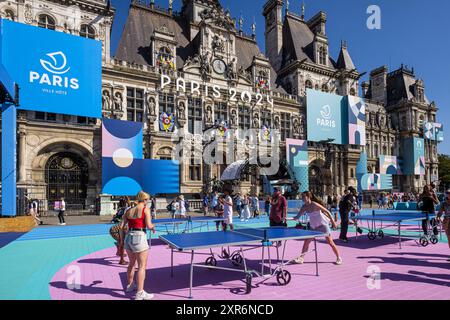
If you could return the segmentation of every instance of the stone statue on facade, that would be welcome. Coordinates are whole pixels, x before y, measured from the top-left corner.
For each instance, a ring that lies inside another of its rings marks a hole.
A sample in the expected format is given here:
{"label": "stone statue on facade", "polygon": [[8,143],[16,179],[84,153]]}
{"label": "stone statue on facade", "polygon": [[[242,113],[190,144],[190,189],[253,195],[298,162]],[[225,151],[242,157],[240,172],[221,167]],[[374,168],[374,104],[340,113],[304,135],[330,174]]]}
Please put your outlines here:
{"label": "stone statue on facade", "polygon": [[253,115],[253,122],[252,124],[254,129],[259,129],[260,127],[260,123],[259,114],[258,112],[254,112]]}
{"label": "stone statue on facade", "polygon": [[224,42],[220,39],[218,35],[215,35],[212,42],[212,47],[214,52],[218,52],[223,53],[225,51],[225,47]]}
{"label": "stone statue on facade", "polygon": [[294,118],[293,123],[293,132],[294,136],[299,136],[301,132],[300,127],[300,122],[298,118]]}
{"label": "stone statue on facade", "polygon": [[148,99],[148,112],[150,116],[155,117],[156,117],[156,105],[155,98],[153,96],[149,96]]}
{"label": "stone statue on facade", "polygon": [[123,105],[123,100],[122,93],[120,92],[116,92],[114,96],[114,110],[118,111],[122,111]]}
{"label": "stone statue on facade", "polygon": [[280,124],[280,120],[279,116],[275,116],[274,119],[274,129],[279,130],[280,130],[281,126]]}
{"label": "stone statue on facade", "polygon": [[211,105],[207,105],[206,108],[206,118],[205,118],[207,123],[211,123],[213,122],[212,113],[212,109]]}
{"label": "stone statue on facade", "polygon": [[179,101],[178,108],[178,119],[180,120],[184,120],[186,119],[185,108],[185,104],[182,100],[180,103]]}
{"label": "stone statue on facade", "polygon": [[102,109],[105,110],[111,110],[111,99],[110,94],[108,90],[104,90],[102,96]]}
{"label": "stone statue on facade", "polygon": [[209,52],[207,50],[205,53],[198,56],[198,59],[200,67],[200,73],[202,77],[204,80],[208,79],[209,76],[211,72],[211,68],[209,56]]}
{"label": "stone statue on facade", "polygon": [[237,78],[237,74],[235,70],[235,67],[236,59],[233,59],[232,61],[228,63],[227,68],[227,78],[231,80],[233,80]]}
{"label": "stone statue on facade", "polygon": [[238,117],[237,118],[237,113],[235,109],[234,108],[231,112],[231,118],[230,125],[233,127],[237,127],[238,123],[237,119]]}

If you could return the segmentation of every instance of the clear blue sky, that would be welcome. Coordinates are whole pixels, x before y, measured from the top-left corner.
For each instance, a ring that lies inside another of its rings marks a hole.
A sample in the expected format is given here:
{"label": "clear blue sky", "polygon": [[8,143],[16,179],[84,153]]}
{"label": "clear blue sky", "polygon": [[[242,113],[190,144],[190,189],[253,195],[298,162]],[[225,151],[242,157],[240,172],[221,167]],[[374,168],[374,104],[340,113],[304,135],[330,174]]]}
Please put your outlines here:
{"label": "clear blue sky", "polygon": [[[356,66],[360,72],[369,72],[375,68],[386,64],[391,71],[398,68],[403,63],[415,69],[416,76],[424,80],[428,99],[436,102],[440,110],[438,114],[438,122],[444,123],[444,131],[450,132],[450,114],[449,110],[450,96],[450,20],[448,16],[450,9],[450,0],[341,0],[337,1],[325,0],[305,0],[307,20],[320,10],[328,12],[327,33],[333,58],[337,59],[341,40],[347,40],[350,53]],[[262,8],[266,0],[221,0],[222,6],[229,9],[234,17],[238,18],[242,14],[245,20],[245,32],[251,34],[251,25],[254,18],[257,25],[257,39],[261,49],[264,53],[264,19],[262,15]],[[112,43],[112,51],[114,54],[128,14],[130,0],[112,0],[112,4],[117,10],[113,28]],[[366,12],[369,5],[378,5],[381,9],[381,30],[369,30],[366,26],[366,22],[369,16]],[[450,134],[446,134],[445,142],[440,145],[439,152],[450,154]],[[300,14],[302,0],[290,0],[290,11]],[[168,7],[168,0],[155,0],[157,6]],[[174,0],[174,9],[178,11],[181,6],[181,0]],[[368,80],[366,75],[362,80]]]}

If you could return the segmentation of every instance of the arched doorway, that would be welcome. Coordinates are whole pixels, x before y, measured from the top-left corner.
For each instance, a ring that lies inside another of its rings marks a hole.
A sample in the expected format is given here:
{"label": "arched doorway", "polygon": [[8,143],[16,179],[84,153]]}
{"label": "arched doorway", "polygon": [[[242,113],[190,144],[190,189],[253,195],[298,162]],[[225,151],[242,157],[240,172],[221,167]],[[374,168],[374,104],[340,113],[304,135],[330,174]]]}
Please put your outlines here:
{"label": "arched doorway", "polygon": [[68,152],[64,152],[58,153],[48,159],[45,169],[45,181],[47,184],[47,196],[50,206],[56,201],[64,197],[66,203],[73,206],[78,209],[83,209],[86,202],[87,194],[87,188],[89,180],[89,172],[87,162],[78,155]]}

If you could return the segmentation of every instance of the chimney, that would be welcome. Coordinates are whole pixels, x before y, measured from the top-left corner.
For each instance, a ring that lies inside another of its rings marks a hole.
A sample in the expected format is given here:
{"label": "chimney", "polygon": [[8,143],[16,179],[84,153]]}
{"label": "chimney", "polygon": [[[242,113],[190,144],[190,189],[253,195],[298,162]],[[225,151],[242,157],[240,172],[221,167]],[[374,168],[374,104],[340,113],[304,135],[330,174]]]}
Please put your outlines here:
{"label": "chimney", "polygon": [[370,73],[371,93],[371,100],[379,103],[386,104],[387,102],[387,74],[388,70],[386,66],[381,67],[374,70]]}

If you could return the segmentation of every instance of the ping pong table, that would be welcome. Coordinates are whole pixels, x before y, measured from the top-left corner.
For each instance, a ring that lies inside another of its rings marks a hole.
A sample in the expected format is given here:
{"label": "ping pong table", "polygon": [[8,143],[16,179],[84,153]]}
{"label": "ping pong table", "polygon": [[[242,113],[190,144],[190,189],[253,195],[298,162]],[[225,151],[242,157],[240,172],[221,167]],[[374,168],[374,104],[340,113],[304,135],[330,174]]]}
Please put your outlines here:
{"label": "ping pong table", "polygon": [[[426,220],[430,221],[431,219],[436,217],[436,214],[428,214],[420,212],[400,212],[394,211],[390,213],[375,214],[373,210],[371,215],[357,215],[351,218],[351,219],[355,221],[355,228],[358,230],[358,227],[363,230],[367,230],[368,231],[367,235],[370,240],[374,240],[377,238],[384,238],[385,234],[383,230],[394,227],[396,226],[400,250],[402,247],[402,232],[401,234],[402,225],[418,222],[419,224],[419,230],[421,230],[421,224],[422,220]],[[430,243],[435,244],[439,242],[438,236],[433,235],[429,236],[420,234],[419,244],[425,247]],[[363,222],[367,222],[367,227],[364,227]],[[428,234],[432,234],[429,229]],[[355,235],[358,237],[358,231]],[[358,225],[360,221],[362,225]]]}
{"label": "ping pong table", "polygon": [[[224,270],[244,273],[246,285],[246,294],[251,293],[253,274],[257,277],[263,277],[263,282],[275,276],[279,285],[287,285],[291,280],[291,274],[284,268],[294,260],[285,260],[285,254],[286,244],[288,240],[303,240],[312,239],[314,244],[316,275],[319,276],[317,250],[317,238],[326,236],[326,234],[318,232],[291,228],[277,227],[279,228],[273,228],[251,229],[249,228],[231,231],[208,232],[200,233],[171,234],[160,236],[160,239],[170,247],[171,251],[171,275],[173,278],[174,258],[174,252],[187,253],[191,255],[190,264],[190,275],[189,298],[192,298],[192,290],[194,274],[194,268],[203,268]],[[261,273],[253,269],[249,269],[245,257],[245,252],[258,249],[262,248],[261,269]],[[278,251],[279,247],[283,247],[281,258],[281,262],[278,260],[275,268],[272,268],[272,262],[270,250],[273,246]],[[236,268],[221,267],[217,266],[217,261],[216,257],[230,261]],[[194,263],[194,257],[196,253],[209,256],[206,260],[204,264]],[[268,267],[269,273],[265,273],[266,264],[265,253],[266,249],[268,256]],[[225,247],[238,247],[239,249],[231,253],[229,249],[226,253]],[[217,254],[213,252],[213,248],[221,248],[221,254]],[[209,249],[209,253],[199,253],[198,251]]]}

